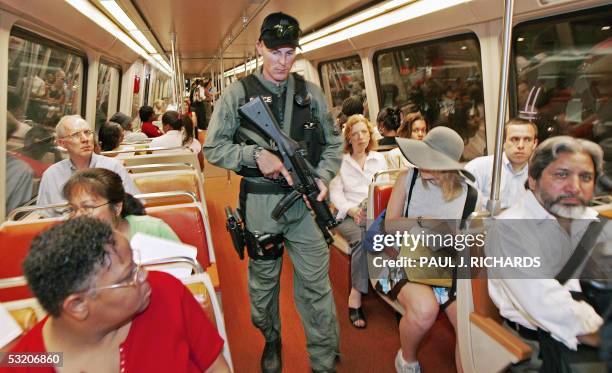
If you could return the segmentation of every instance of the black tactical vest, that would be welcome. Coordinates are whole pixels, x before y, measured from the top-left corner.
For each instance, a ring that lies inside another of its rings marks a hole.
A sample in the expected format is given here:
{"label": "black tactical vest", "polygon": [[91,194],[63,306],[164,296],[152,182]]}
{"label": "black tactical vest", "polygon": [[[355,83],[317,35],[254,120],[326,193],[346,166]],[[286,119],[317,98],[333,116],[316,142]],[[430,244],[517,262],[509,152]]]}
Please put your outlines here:
{"label": "black tactical vest", "polygon": [[[311,97],[307,91],[305,79],[297,73],[293,73],[295,85],[291,123],[289,136],[298,142],[306,152],[306,158],[315,168],[319,162],[325,141],[323,130],[315,115],[314,110],[311,106]],[[262,96],[263,100],[268,104],[279,125],[283,126],[286,97],[286,89],[281,96],[272,94],[259,80],[255,75],[250,75],[240,80],[245,92],[245,103],[258,96]],[[269,140],[267,136],[257,129],[250,121],[241,117],[241,127],[257,133],[264,139]],[[256,144],[239,130],[234,137],[234,143],[244,143],[248,145]],[[260,171],[243,167],[238,173],[243,176],[261,176]]]}

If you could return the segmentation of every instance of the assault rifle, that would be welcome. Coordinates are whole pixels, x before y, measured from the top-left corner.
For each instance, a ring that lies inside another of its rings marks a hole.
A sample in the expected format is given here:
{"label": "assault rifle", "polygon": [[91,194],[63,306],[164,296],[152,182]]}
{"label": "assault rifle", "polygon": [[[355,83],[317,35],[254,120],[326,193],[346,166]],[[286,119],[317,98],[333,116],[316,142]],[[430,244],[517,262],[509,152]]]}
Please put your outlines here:
{"label": "assault rifle", "polygon": [[316,173],[305,157],[305,152],[296,141],[287,136],[281,129],[268,105],[259,96],[239,108],[239,113],[246,118],[268,137],[275,142],[285,167],[291,175],[294,191],[284,196],[272,212],[272,219],[277,220],[297,201],[305,197],[308,201],[314,214],[314,218],[326,241],[329,245],[333,240],[329,230],[338,225],[326,202],[317,200],[320,190],[315,180]]}

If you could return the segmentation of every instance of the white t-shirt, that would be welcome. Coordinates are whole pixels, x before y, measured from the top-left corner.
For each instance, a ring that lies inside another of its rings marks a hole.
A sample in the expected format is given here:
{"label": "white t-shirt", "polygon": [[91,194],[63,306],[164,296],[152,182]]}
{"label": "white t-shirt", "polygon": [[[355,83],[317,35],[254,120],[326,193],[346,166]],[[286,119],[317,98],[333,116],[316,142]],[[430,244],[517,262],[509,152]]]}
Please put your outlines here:
{"label": "white t-shirt", "polygon": [[[163,135],[152,139],[150,146],[153,147],[177,147],[182,146],[183,139],[183,135],[181,131],[175,130],[171,130]],[[202,147],[198,140],[194,138],[189,146],[196,154],[202,151]]]}

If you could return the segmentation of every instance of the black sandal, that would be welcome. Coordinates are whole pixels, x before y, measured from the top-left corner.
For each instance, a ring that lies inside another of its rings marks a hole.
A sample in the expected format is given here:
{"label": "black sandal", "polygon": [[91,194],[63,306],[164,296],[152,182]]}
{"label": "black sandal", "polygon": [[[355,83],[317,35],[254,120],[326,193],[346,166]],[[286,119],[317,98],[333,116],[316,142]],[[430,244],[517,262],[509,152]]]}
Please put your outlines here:
{"label": "black sandal", "polygon": [[[366,328],[367,324],[365,315],[362,309],[362,307],[357,308],[353,308],[349,307],[349,319],[354,328],[361,329],[362,329]],[[364,322],[364,326],[359,326],[355,324],[356,322],[360,320]]]}

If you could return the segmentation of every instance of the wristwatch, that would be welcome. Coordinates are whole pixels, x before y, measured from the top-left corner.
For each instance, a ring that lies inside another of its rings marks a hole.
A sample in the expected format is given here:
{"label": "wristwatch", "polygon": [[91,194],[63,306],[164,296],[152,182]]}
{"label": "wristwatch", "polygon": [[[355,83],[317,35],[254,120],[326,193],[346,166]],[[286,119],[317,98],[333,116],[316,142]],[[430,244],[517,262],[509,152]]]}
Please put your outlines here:
{"label": "wristwatch", "polygon": [[255,146],[252,153],[253,157],[253,158],[257,164],[257,161],[261,155],[262,151],[264,150],[263,147],[259,146]]}

